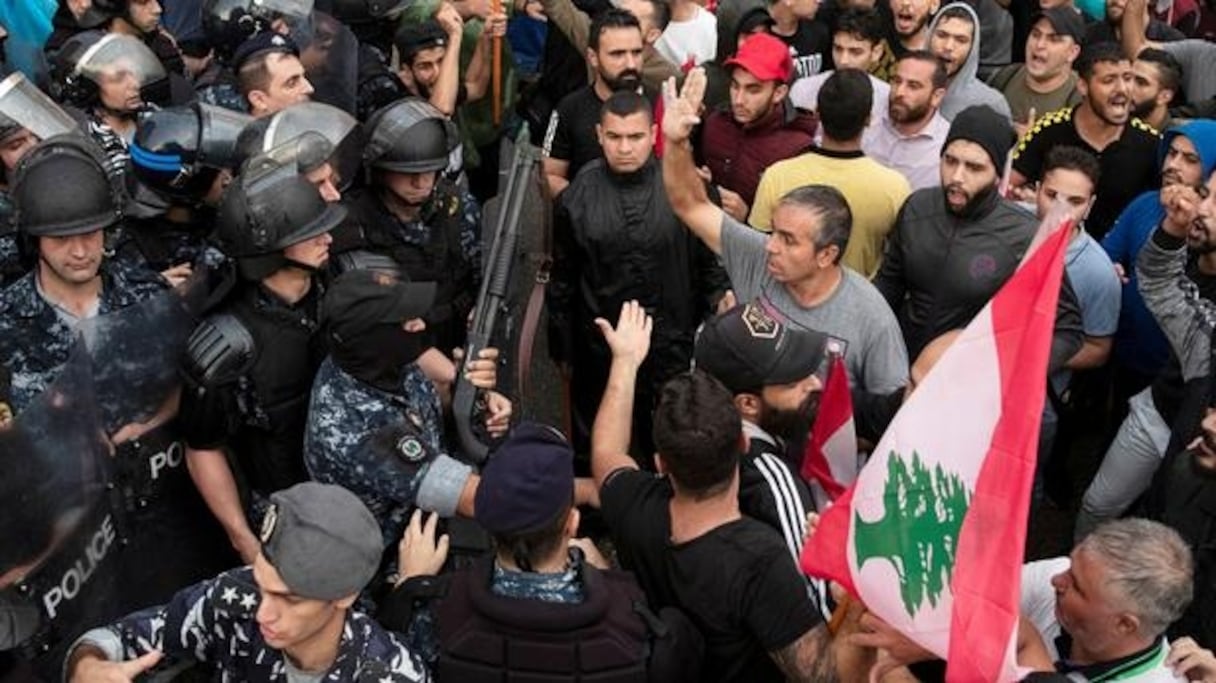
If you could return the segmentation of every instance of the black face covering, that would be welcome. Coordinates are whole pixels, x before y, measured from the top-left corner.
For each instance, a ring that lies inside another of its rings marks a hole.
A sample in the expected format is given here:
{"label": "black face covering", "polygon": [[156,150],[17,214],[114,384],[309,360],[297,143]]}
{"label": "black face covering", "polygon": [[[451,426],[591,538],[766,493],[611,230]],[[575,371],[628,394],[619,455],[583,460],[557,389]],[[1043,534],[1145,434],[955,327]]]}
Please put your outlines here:
{"label": "black face covering", "polygon": [[406,332],[400,324],[380,324],[357,335],[351,340],[333,345],[332,353],[335,361],[341,369],[358,379],[384,391],[395,393],[400,392],[402,374],[407,366],[414,362],[429,345],[426,334]]}

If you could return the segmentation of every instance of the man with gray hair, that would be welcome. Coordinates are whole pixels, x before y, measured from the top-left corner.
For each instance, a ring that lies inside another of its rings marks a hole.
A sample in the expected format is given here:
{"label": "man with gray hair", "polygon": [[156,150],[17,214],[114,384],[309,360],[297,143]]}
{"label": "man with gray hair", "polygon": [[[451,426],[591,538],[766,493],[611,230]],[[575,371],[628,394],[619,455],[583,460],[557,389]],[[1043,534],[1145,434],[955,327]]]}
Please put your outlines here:
{"label": "man with gray hair", "polygon": [[1175,530],[1152,520],[1128,518],[1102,524],[1083,539],[1067,558],[1054,558],[1025,565],[1022,577],[1022,612],[1038,629],[1059,673],[1078,674],[1088,680],[1159,681],[1176,680],[1166,661],[1170,648],[1164,632],[1190,604],[1193,593],[1193,561],[1190,549]]}

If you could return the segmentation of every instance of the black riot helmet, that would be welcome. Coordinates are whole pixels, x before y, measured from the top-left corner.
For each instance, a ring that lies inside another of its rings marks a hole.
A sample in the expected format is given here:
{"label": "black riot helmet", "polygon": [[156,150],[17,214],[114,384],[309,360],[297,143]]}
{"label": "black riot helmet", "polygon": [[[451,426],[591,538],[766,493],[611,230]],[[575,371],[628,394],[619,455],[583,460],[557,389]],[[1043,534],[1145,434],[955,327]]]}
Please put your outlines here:
{"label": "black riot helmet", "polygon": [[415,0],[331,0],[329,14],[348,25],[364,23],[379,22],[386,19],[394,19],[414,4]]}
{"label": "black riot helmet", "polygon": [[122,34],[86,31],[70,37],[55,55],[52,68],[52,94],[62,102],[83,109],[101,106],[100,82],[104,79],[133,79],[138,86],[144,103],[164,104],[168,98],[168,77],[159,58],[139,39]]}
{"label": "black riot helmet", "polygon": [[366,142],[362,159],[369,168],[404,173],[421,173],[444,170],[448,165],[450,154],[459,143],[459,134],[454,124],[430,103],[420,98],[408,97],[387,106],[374,113],[366,125]]}
{"label": "black riot helmet", "polygon": [[240,45],[255,34],[272,29],[271,24],[276,18],[282,18],[290,23],[307,20],[312,11],[313,0],[205,0],[202,9],[202,27],[208,42],[226,63]]}
{"label": "black riot helmet", "polygon": [[62,237],[84,234],[112,226],[121,220],[124,200],[120,189],[106,171],[104,154],[89,138],[78,134],[65,134],[43,140],[25,155],[17,166],[11,190],[14,223],[23,234],[35,237],[45,236]]}
{"label": "black riot helmet", "polygon": [[216,217],[221,249],[236,260],[242,277],[251,280],[259,280],[284,267],[294,265],[311,271],[307,266],[292,263],[282,253],[285,248],[330,231],[345,219],[346,211],[344,207],[326,202],[315,187],[299,174],[295,166],[282,164],[276,159],[261,155],[246,162],[240,175],[226,190]]}
{"label": "black riot helmet", "polygon": [[[134,137],[129,146],[133,174],[138,183],[166,200],[195,205],[206,195],[220,170],[235,169],[239,166],[236,150],[237,138],[253,117],[208,104],[195,103],[188,106],[168,108],[149,113],[138,122]],[[138,200],[141,193],[132,193]]]}
{"label": "black riot helmet", "polygon": [[[295,147],[300,173],[309,173],[325,163],[330,164],[338,178],[337,189],[345,191],[358,172],[361,162],[362,132],[357,120],[347,112],[328,104],[310,101],[294,104],[269,117],[263,117],[252,122],[242,131],[237,144],[238,157],[242,160],[290,145]],[[279,156],[284,159],[288,152],[280,152]]]}

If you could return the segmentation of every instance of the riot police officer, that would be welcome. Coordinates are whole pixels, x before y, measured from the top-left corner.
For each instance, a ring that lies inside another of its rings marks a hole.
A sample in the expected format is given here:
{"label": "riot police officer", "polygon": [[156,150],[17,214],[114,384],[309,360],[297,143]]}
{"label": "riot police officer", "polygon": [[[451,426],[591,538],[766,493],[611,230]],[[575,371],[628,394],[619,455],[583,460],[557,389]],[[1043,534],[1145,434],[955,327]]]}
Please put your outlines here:
{"label": "riot police officer", "polygon": [[18,248],[16,227],[11,220],[12,205],[10,197],[11,183],[18,163],[40,140],[75,129],[78,124],[44,93],[18,72],[9,75],[0,84],[0,175],[0,287],[13,282],[27,271],[29,265],[22,262]]}
{"label": "riot police officer", "polygon": [[466,325],[480,281],[480,208],[473,196],[444,173],[459,139],[455,126],[428,102],[417,98],[406,98],[375,113],[365,126],[366,141],[363,158],[368,174],[368,187],[349,200],[353,220],[335,237],[335,254],[350,250],[365,250],[392,257],[411,280],[436,282],[437,289],[433,306],[424,318],[435,347],[446,353],[464,344]]}
{"label": "riot police officer", "polygon": [[[416,363],[428,344],[422,334],[426,325],[422,318],[433,304],[435,283],[406,282],[393,271],[365,268],[342,273],[326,293],[321,320],[331,353],[318,370],[313,386],[305,442],[305,461],[313,480],[341,485],[358,495],[379,521],[387,547],[398,540],[414,504],[448,517],[458,513],[470,518],[477,479],[468,465],[453,457],[443,438],[444,420],[437,388]],[[494,391],[496,349],[484,349],[479,359],[466,364],[466,374],[474,385],[486,391],[486,429],[493,437],[505,433],[511,413],[511,402]]]}
{"label": "riot police officer", "polygon": [[218,268],[224,259],[221,253],[210,247],[209,238],[214,224],[215,208],[237,165],[237,139],[251,117],[211,105],[196,103],[190,106],[169,108],[150,113],[141,119],[129,148],[133,174],[128,186],[133,199],[131,209],[135,216],[127,220],[113,247],[115,262],[134,273],[130,277],[150,277],[158,275],[173,285],[179,284],[191,275],[195,266]]}
{"label": "riot police officer", "polygon": [[121,222],[122,190],[106,175],[104,155],[86,138],[76,134],[52,137],[33,148],[18,165],[12,191],[14,221],[18,230],[19,247],[35,264],[32,270],[0,293],[0,358],[12,375],[11,401],[16,414],[48,385],[67,358],[82,320],[120,310],[164,289],[160,283],[132,283],[103,264],[104,230]]}
{"label": "riot police officer", "polygon": [[307,479],[301,451],[312,377],[325,354],[317,323],[320,294],[319,271],[328,260],[331,230],[346,217],[343,207],[327,203],[294,166],[282,166],[262,157],[253,158],[224,194],[217,219],[221,249],[235,261],[241,281],[224,304],[202,322],[189,340],[183,368],[186,381],[179,421],[188,447],[186,456],[193,479],[243,559],[250,562],[259,548],[250,524],[266,495]]}
{"label": "riot police officer", "polygon": [[258,154],[274,155],[283,163],[288,163],[288,158],[294,158],[305,178],[315,186],[326,201],[336,202],[356,178],[361,167],[362,137],[358,121],[348,113],[334,106],[320,102],[303,102],[288,107],[268,118],[255,119],[242,131],[237,144],[237,155],[243,160]]}
{"label": "riot police officer", "polygon": [[202,27],[207,41],[213,50],[213,59],[196,81],[196,89],[199,101],[241,112],[248,112],[248,104],[239,89],[233,67],[233,58],[238,48],[248,39],[259,33],[271,31],[287,36],[291,25],[306,20],[312,2],[277,2],[272,5],[251,0],[205,0],[202,9]]}
{"label": "riot police officer", "polygon": [[52,94],[66,104],[85,111],[87,118],[87,131],[108,157],[107,172],[120,180],[125,176],[129,159],[126,142],[134,135],[137,115],[152,105],[168,105],[168,76],[156,55],[138,39],[126,35],[86,31],[70,38],[55,57],[52,73]]}
{"label": "riot police officer", "polygon": [[181,52],[175,42],[160,27],[162,6],[159,0],[92,0],[89,10],[91,28],[100,28],[106,31],[130,36],[143,41],[158,58],[168,73],[185,74],[185,64]]}

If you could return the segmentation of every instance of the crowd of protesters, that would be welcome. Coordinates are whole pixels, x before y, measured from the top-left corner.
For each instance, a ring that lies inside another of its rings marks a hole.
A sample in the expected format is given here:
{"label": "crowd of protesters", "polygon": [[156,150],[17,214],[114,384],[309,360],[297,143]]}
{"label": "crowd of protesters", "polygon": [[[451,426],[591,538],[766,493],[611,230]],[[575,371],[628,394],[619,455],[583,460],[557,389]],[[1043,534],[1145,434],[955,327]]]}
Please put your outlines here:
{"label": "crowd of protesters", "polygon": [[[0,681],[716,681],[943,680],[948,665],[841,588],[798,568],[832,495],[801,466],[833,365],[847,373],[859,468],[927,373],[1020,266],[1049,216],[1065,216],[1070,230],[1047,367],[1028,536],[1069,537],[1067,557],[1008,548],[1023,564],[1015,655],[1027,680],[1216,681],[1216,49],[1216,2],[1201,0],[60,0],[0,10],[0,390]],[[529,366],[553,367],[557,387],[526,384]]]}

